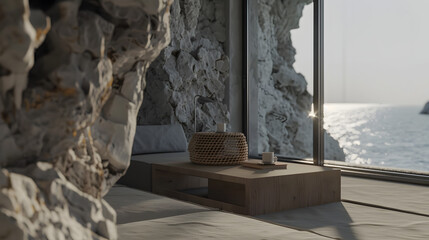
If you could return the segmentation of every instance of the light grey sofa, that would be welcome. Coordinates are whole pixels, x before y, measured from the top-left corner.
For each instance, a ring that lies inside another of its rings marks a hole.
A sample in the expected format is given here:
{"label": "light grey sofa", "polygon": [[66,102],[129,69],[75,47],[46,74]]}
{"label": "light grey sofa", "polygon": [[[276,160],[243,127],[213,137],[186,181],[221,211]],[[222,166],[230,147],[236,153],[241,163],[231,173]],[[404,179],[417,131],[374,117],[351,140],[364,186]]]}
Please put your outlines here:
{"label": "light grey sofa", "polygon": [[189,155],[187,152],[187,141],[183,129],[181,125],[176,124],[174,125],[149,125],[137,126],[133,147],[130,165],[126,173],[118,182],[119,183],[134,188],[151,192],[152,190],[152,163],[161,163],[175,161],[189,161]]}
{"label": "light grey sofa", "polygon": [[131,162],[126,174],[118,181],[118,183],[130,187],[150,192],[152,192],[152,164],[157,163],[174,162],[189,161],[189,152],[174,152],[172,153],[161,153],[145,154],[133,155],[131,158]]}

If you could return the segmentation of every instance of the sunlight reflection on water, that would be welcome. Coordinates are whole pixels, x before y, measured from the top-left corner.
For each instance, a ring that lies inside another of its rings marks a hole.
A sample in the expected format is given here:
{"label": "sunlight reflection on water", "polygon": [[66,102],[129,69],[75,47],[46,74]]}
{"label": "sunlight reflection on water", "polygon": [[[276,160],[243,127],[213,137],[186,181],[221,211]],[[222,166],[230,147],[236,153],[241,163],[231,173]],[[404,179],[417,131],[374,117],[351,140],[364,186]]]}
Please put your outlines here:
{"label": "sunlight reflection on water", "polygon": [[409,169],[424,171],[429,171],[429,115],[419,115],[420,107],[416,106],[402,106],[371,104],[324,104],[325,114],[325,128],[334,138],[338,140],[346,155],[346,162],[357,164],[362,164]]}

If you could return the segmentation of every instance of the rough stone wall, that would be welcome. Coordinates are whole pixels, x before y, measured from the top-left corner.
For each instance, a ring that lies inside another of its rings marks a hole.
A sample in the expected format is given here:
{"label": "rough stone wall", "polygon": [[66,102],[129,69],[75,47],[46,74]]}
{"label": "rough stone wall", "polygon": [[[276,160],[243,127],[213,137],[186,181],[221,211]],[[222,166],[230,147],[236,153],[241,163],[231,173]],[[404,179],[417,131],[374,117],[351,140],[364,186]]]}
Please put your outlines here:
{"label": "rough stone wall", "polygon": [[154,0],[150,1],[130,0],[51,0],[1,0],[0,5],[0,220],[0,239],[117,239],[115,211],[101,198],[128,167],[135,130],[137,112],[143,99],[143,90],[145,86],[145,75],[149,65],[169,42],[169,10],[172,0]]}
{"label": "rough stone wall", "polygon": [[[296,72],[293,66],[295,59],[296,51],[292,44],[291,37],[291,30],[298,28],[304,6],[313,0],[258,0],[258,69],[259,89],[258,94],[259,108],[258,112],[259,122],[259,151],[273,151],[288,156],[307,158],[312,157],[313,146],[312,139],[312,119],[308,116],[311,110],[312,97],[307,91],[307,82],[303,75]],[[339,147],[339,143],[328,134],[325,134],[325,159],[340,160],[345,160],[344,151]]]}
{"label": "rough stone wall", "polygon": [[208,103],[203,106],[197,105],[198,112],[197,131],[213,131],[217,122],[229,122],[229,113],[225,102],[225,86],[229,77],[229,60],[224,50],[227,32],[226,28],[227,8],[228,1],[222,0],[176,0],[171,7],[171,44],[164,49],[148,70],[148,79],[144,101],[138,116],[138,124],[171,124],[178,123],[182,125],[189,140],[194,130],[194,96],[199,95],[216,98],[217,103]]}

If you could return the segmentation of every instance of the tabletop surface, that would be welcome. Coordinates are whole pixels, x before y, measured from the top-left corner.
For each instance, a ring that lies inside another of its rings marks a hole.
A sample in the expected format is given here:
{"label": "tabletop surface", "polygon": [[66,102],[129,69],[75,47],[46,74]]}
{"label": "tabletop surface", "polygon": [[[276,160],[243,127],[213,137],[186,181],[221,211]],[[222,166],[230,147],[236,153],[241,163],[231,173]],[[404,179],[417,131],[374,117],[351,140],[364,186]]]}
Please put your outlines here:
{"label": "tabletop surface", "polygon": [[[287,169],[257,169],[245,167],[240,165],[236,166],[218,166],[200,165],[192,163],[189,161],[185,161],[181,162],[157,163],[154,164],[173,171],[188,174],[206,175],[207,177],[214,178],[223,176],[227,176],[237,178],[253,179],[260,178],[283,176],[287,176],[299,174],[305,174],[310,173],[330,171],[335,171],[331,168],[303,164],[291,163],[287,163]],[[257,161],[257,159],[248,159],[252,161]]]}

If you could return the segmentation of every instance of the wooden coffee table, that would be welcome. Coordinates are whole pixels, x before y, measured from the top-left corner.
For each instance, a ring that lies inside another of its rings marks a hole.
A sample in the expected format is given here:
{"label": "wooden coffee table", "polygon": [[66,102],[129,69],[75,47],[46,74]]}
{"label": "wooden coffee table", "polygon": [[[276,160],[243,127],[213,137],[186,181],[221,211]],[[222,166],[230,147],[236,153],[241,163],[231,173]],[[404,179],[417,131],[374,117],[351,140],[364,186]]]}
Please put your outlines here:
{"label": "wooden coffee table", "polygon": [[169,163],[152,164],[152,188],[154,193],[232,212],[250,215],[257,215],[297,208],[306,207],[340,201],[340,174],[340,170],[329,168],[303,164],[288,163],[287,169],[266,170],[254,169],[241,166],[215,166],[197,165],[190,162],[173,162]]}

